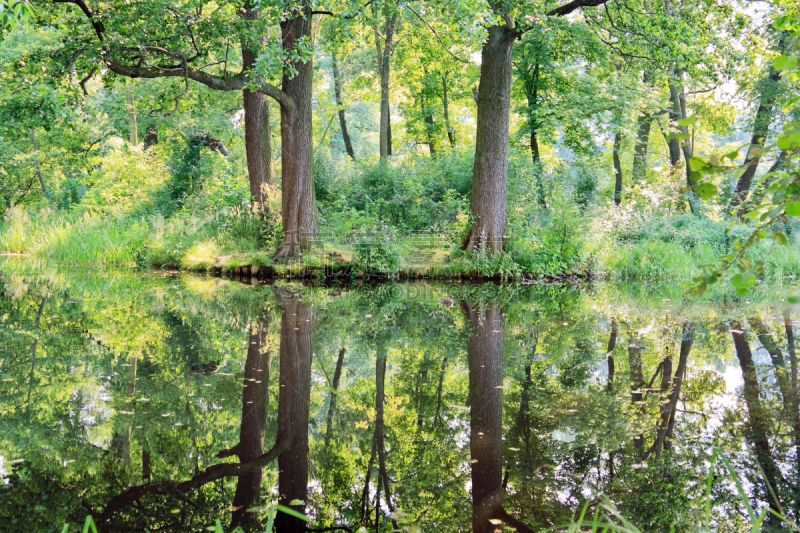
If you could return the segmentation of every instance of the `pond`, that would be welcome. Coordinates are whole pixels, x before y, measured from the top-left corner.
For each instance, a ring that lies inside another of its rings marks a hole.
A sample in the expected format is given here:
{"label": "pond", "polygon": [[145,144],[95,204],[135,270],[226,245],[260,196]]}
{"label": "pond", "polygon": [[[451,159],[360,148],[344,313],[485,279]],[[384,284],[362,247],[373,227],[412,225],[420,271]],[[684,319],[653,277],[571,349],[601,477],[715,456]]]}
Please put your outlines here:
{"label": "pond", "polygon": [[271,522],[277,531],[539,531],[576,520],[586,505],[587,516],[621,523],[615,512],[645,531],[696,530],[736,531],[748,528],[748,512],[767,513],[766,526],[781,526],[769,509],[795,520],[800,510],[799,469],[800,429],[796,347],[797,313],[781,299],[797,287],[765,288],[749,298],[685,300],[679,285],[501,286],[497,285],[249,283],[230,279],[119,271],[37,272],[5,264],[0,281],[0,520],[7,531],[78,531],[90,514],[101,531],[205,531],[219,520],[224,530],[264,531]]}

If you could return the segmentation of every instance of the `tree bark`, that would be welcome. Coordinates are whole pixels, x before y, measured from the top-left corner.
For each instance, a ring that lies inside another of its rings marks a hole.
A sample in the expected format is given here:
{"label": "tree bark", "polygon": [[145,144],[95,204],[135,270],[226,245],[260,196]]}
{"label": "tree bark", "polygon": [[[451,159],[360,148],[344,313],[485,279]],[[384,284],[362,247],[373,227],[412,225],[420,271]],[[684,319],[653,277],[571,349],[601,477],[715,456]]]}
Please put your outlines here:
{"label": "tree bark", "polygon": [[34,161],[35,171],[41,187],[44,196],[46,197],[48,193],[45,183],[41,166],[41,162],[39,156],[39,146],[38,141],[35,134],[35,132],[32,128],[29,133],[33,147],[34,151]]}
{"label": "tree bark", "polygon": [[632,170],[632,181],[636,183],[645,181],[647,173],[647,159],[649,143],[649,138],[653,117],[648,113],[642,113],[637,119],[637,132]]}
{"label": "tree bark", "polygon": [[[312,108],[313,70],[312,57],[305,62],[294,60],[291,65],[298,73],[292,77],[286,68],[282,82],[283,91],[294,101],[294,106],[281,105],[282,165],[282,220],[284,232],[284,243],[275,255],[276,259],[299,257],[302,251],[309,248],[312,242],[318,235],[316,204],[312,171]],[[284,49],[295,50],[300,40],[311,40],[312,19],[310,1],[303,0],[301,7],[296,9],[293,17],[280,22]]]}
{"label": "tree bark", "polygon": [[[504,248],[507,237],[507,204],[510,94],[511,90],[513,45],[518,33],[508,25],[495,25],[488,28],[488,36],[482,47],[482,59],[478,99],[476,142],[471,199],[471,210],[475,220],[461,247],[467,250],[484,249],[492,253],[499,252]],[[505,18],[510,18],[507,8],[502,8],[496,3],[491,3],[493,10]]]}
{"label": "tree bark", "polygon": [[448,76],[449,72],[446,72],[442,77],[442,91],[443,109],[445,125],[449,144],[450,147],[455,147],[455,134],[450,122],[449,111],[448,86]]}
{"label": "tree bark", "polygon": [[615,364],[613,352],[615,350],[618,333],[618,324],[616,318],[612,316],[609,340],[607,346],[607,353],[608,375],[607,390],[612,393],[614,388]]}
{"label": "tree bark", "polygon": [[135,108],[135,104],[132,90],[129,85],[126,90],[126,100],[129,125],[129,142],[132,147],[138,147],[138,135],[137,120]]}
{"label": "tree bark", "polygon": [[[234,452],[242,463],[253,461],[262,455],[265,436],[269,399],[269,369],[271,354],[265,348],[266,324],[254,325],[248,340],[247,355],[245,363],[242,396],[242,411],[239,442],[235,447]],[[257,513],[247,511],[258,499],[262,478],[262,469],[257,469],[239,476],[233,502],[233,512],[231,522],[231,529],[240,526],[247,531],[256,530],[258,525]]]}
{"label": "tree bark", "polygon": [[355,161],[354,151],[347,126],[345,108],[342,100],[341,91],[342,82],[337,59],[336,51],[332,51],[332,66],[334,86],[334,94],[337,107],[341,133],[345,147],[346,152],[351,159]]}
{"label": "tree bark", "polygon": [[158,137],[156,128],[152,124],[146,128],[146,134],[144,140],[144,149],[146,150],[153,146],[158,144]]}
{"label": "tree bark", "polygon": [[[305,505],[307,494],[309,451],[309,442],[308,433],[312,354],[316,321],[308,305],[298,300],[295,295],[283,301],[284,312],[281,323],[280,358],[280,388],[281,400],[278,415],[278,428],[287,434],[288,446],[278,457],[278,469],[279,503],[305,515]],[[300,519],[279,511],[275,520],[276,530],[285,533],[298,533],[305,532],[306,523]],[[304,503],[291,504],[296,500]]]}
{"label": "tree bark", "polygon": [[[761,402],[760,395],[760,389],[755,365],[742,323],[734,320],[731,324],[731,334],[733,339],[736,355],[739,362],[744,382],[744,398],[748,413],[748,423],[749,435],[755,449],[756,459],[764,474],[765,479],[776,497],[779,489],[778,483],[782,476],[773,456],[768,433],[768,414]],[[776,513],[782,512],[780,502],[774,499],[767,488],[765,495],[771,509]],[[766,519],[767,524],[777,525],[781,522],[769,512]]]}
{"label": "tree bark", "polygon": [[621,204],[621,200],[623,183],[623,176],[620,156],[622,137],[621,133],[618,130],[615,134],[612,154],[615,177],[614,200],[615,205],[619,206]]}
{"label": "tree bark", "polygon": [[[673,157],[674,143],[678,143],[683,154],[685,162],[686,172],[686,182],[688,187],[693,187],[698,183],[692,178],[693,172],[691,166],[691,159],[693,155],[693,151],[691,143],[688,137],[688,126],[678,124],[676,121],[687,118],[686,99],[683,84],[683,70],[677,69],[674,74],[678,78],[678,82],[670,82],[669,87],[672,108],[670,113],[670,117],[674,123],[673,125],[685,138],[681,141],[674,137],[670,141],[670,147],[671,161]],[[687,192],[687,197],[690,207],[692,213],[696,214],[699,209],[699,200],[692,189]],[[673,165],[677,164],[676,160]]]}
{"label": "tree bark", "polygon": [[528,526],[508,514],[502,507],[502,486],[503,482],[502,461],[503,440],[502,429],[503,399],[503,353],[505,326],[504,314],[498,304],[490,304],[477,308],[466,302],[462,304],[471,330],[467,343],[469,378],[470,416],[470,446],[472,490],[472,532],[477,533],[493,533],[498,527],[492,520],[500,520],[523,532],[532,531]]}
{"label": "tree bark", "polygon": [[[265,163],[271,163],[271,154],[266,154],[264,120],[269,126],[269,110],[264,111],[265,97],[260,93],[246,88],[242,90],[243,100],[246,157],[251,198],[256,210],[264,211],[265,186],[270,184],[270,177]],[[257,61],[258,42],[249,42],[243,41],[241,45],[241,50],[243,66],[242,72],[247,73],[252,71]],[[261,11],[249,0],[243,6],[242,17],[248,25],[261,17]]]}
{"label": "tree bark", "polygon": [[[670,449],[669,441],[673,432],[678,402],[680,395],[683,380],[685,376],[688,358],[694,339],[694,328],[692,323],[686,322],[683,326],[683,332],[677,368],[672,383],[672,390],[666,401],[661,406],[660,411],[661,419],[654,444],[652,450],[657,458],[661,458],[663,449]],[[665,364],[662,369],[662,391],[666,390],[669,385],[671,374],[671,357],[669,364]]]}
{"label": "tree bark", "polygon": [[731,200],[730,209],[737,208],[737,216],[741,219],[746,212],[741,206],[744,202],[751,188],[753,179],[756,173],[763,151],[765,143],[773,117],[776,100],[778,95],[777,86],[782,77],[781,72],[770,67],[770,73],[763,82],[760,100],[756,112],[751,140],[745,159],[741,167],[743,171],[738,180]]}
{"label": "tree bark", "polygon": [[333,419],[336,408],[339,385],[346,351],[345,347],[342,347],[339,352],[335,369],[331,392],[327,417],[327,422],[325,438],[325,445],[326,447],[330,445],[333,429]]}
{"label": "tree bark", "polygon": [[[380,112],[379,135],[379,154],[382,161],[392,154],[391,141],[390,104],[389,96],[390,66],[391,56],[394,48],[393,39],[397,21],[397,12],[385,15],[383,43],[377,25],[373,27],[374,36],[377,54],[377,63],[380,80]],[[377,8],[373,5],[374,13],[377,13]]]}

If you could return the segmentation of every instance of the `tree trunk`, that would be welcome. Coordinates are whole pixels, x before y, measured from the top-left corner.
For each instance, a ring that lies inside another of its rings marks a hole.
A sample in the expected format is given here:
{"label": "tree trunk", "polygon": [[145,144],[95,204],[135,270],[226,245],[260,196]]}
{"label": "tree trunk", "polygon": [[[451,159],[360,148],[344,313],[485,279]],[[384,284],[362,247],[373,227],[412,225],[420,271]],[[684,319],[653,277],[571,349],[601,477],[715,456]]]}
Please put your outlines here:
{"label": "tree trunk", "polygon": [[[278,473],[279,503],[305,515],[305,504],[307,497],[309,450],[308,432],[312,355],[315,327],[315,319],[308,305],[300,301],[294,296],[283,300],[284,313],[281,320],[280,359],[280,397],[278,417],[278,427],[288,441],[288,448],[278,456]],[[305,532],[306,524],[303,520],[279,511],[275,520],[275,528],[282,533],[298,533]],[[304,502],[291,504],[295,501]]]}
{"label": "tree trunk", "polygon": [[35,171],[41,187],[44,196],[46,197],[48,193],[45,183],[41,166],[39,155],[39,146],[38,141],[35,134],[35,130],[31,129],[29,134],[30,136],[34,151],[34,161]]}
{"label": "tree trunk", "polygon": [[612,316],[609,340],[607,346],[607,353],[608,375],[607,390],[612,393],[614,388],[615,364],[613,353],[615,349],[618,332],[618,324],[615,318]]}
{"label": "tree trunk", "polygon": [[437,152],[436,141],[434,133],[435,121],[427,102],[427,98],[423,96],[421,100],[423,109],[424,120],[427,137],[427,142],[431,157],[435,156]]}
{"label": "tree trunk", "polygon": [[[271,355],[265,348],[265,324],[254,325],[248,340],[247,355],[244,371],[244,381],[242,395],[242,411],[239,442],[234,449],[241,463],[252,461],[262,455],[265,435],[269,400],[269,367]],[[231,529],[241,525],[246,531],[255,530],[257,525],[257,513],[247,511],[258,499],[262,478],[262,469],[256,469],[239,475],[233,502],[233,512],[231,520]]]}
{"label": "tree trunk", "polygon": [[482,59],[478,100],[476,142],[471,199],[471,209],[475,221],[462,245],[465,250],[485,249],[493,253],[503,250],[507,237],[507,201],[509,138],[509,121],[513,44],[518,34],[507,25],[495,25],[488,28],[488,37],[482,48]]}
{"label": "tree trunk", "polygon": [[504,316],[498,305],[491,305],[484,309],[476,308],[466,305],[467,315],[472,331],[468,341],[468,354],[470,409],[470,444],[472,491],[472,528],[475,533],[493,532],[495,527],[490,520],[499,518],[502,507],[502,425]]}
{"label": "tree trunk", "polygon": [[336,408],[337,398],[339,386],[346,350],[343,346],[339,351],[332,386],[327,417],[327,422],[325,438],[325,447],[329,446],[331,440],[333,428],[333,419]]}
{"label": "tree trunk", "polygon": [[470,446],[472,493],[472,532],[477,533],[492,533],[499,527],[491,521],[500,520],[523,532],[532,530],[508,514],[502,507],[502,486],[503,482],[502,461],[503,439],[502,429],[503,411],[503,355],[505,324],[504,313],[498,304],[491,304],[477,308],[465,302],[463,306],[471,331],[467,343],[469,378],[470,416]]}
{"label": "tree trunk", "polygon": [[[734,321],[731,325],[731,334],[733,339],[736,355],[739,361],[744,383],[744,398],[748,413],[748,427],[751,440],[755,449],[756,459],[764,474],[765,479],[770,486],[774,495],[778,494],[778,481],[782,478],[772,453],[768,432],[769,423],[768,412],[761,403],[760,394],[760,389],[755,365],[742,322]],[[765,495],[771,509],[774,513],[781,513],[780,501],[775,501],[767,488]],[[781,522],[771,513],[767,513],[766,523],[776,526]]]}
{"label": "tree trunk", "polygon": [[263,94],[264,103],[262,113],[262,142],[263,146],[262,159],[262,167],[264,174],[264,185],[271,186],[275,184],[275,174],[273,160],[272,140],[271,111],[270,98]]}
{"label": "tree trunk", "polygon": [[632,168],[632,182],[637,183],[644,181],[647,175],[647,159],[649,143],[649,138],[653,117],[648,113],[642,113],[637,119],[637,135],[634,150],[634,156]]}
{"label": "tree trunk", "polygon": [[[779,155],[768,170],[766,174],[771,174],[778,171],[785,170],[788,153],[782,149]],[[750,204],[756,206],[761,203],[767,191],[768,187],[763,183],[759,183],[755,190],[753,191],[753,195]]]}
{"label": "tree trunk", "polygon": [[[137,367],[137,357],[132,355],[129,359],[129,378],[127,386],[128,409],[133,410],[133,398],[136,389]],[[123,437],[122,450],[122,462],[124,467],[127,468],[131,465],[131,454],[132,424],[127,424]]]}
{"label": "tree trunk", "polygon": [[620,156],[622,137],[621,133],[617,131],[614,138],[613,151],[612,155],[614,168],[615,177],[614,200],[615,205],[619,206],[621,203],[621,199],[623,183],[623,177]]}
{"label": "tree trunk", "polygon": [[731,209],[737,208],[737,217],[742,218],[746,211],[741,208],[749,192],[761,158],[766,140],[773,117],[773,112],[778,94],[777,85],[782,76],[780,71],[776,71],[770,66],[770,74],[764,81],[761,91],[761,97],[756,112],[753,128],[753,133],[748,151],[742,166],[743,172],[737,182],[730,206]]}
{"label": "tree trunk", "polygon": [[[656,458],[661,458],[663,449],[670,449],[669,439],[673,431],[677,406],[680,395],[683,380],[685,376],[688,358],[694,339],[694,329],[692,323],[686,322],[683,327],[683,332],[678,363],[672,384],[672,390],[666,401],[662,404],[660,409],[661,419],[653,447]],[[665,364],[662,369],[662,392],[668,388],[671,375],[671,357],[664,360],[669,360],[669,365]]]}
{"label": "tree trunk", "polygon": [[45,304],[47,299],[42,297],[37,314],[34,326],[35,336],[31,348],[31,368],[29,376],[29,384],[26,405],[26,420],[30,421],[30,412],[32,393],[34,386],[34,382],[37,357],[37,351],[41,321]]}
{"label": "tree trunk", "polygon": [[[676,121],[687,118],[686,102],[683,84],[683,71],[679,69],[674,72],[678,79],[678,83],[669,83],[670,97],[672,108],[670,113],[670,117],[675,123],[672,125],[677,128],[681,135],[685,137],[682,141],[674,137],[670,141],[670,153],[672,158],[674,147],[672,143],[678,143],[683,154],[685,162],[686,172],[686,182],[688,187],[693,187],[698,183],[692,178],[693,172],[691,167],[692,147],[688,134],[688,126],[678,124]],[[693,190],[687,191],[687,197],[690,207],[692,213],[696,214],[699,209],[699,201]],[[676,160],[673,165],[677,164]]]}
{"label": "tree trunk", "polygon": [[[628,347],[629,366],[630,372],[631,402],[634,405],[639,405],[643,400],[643,393],[645,386],[642,363],[641,352],[642,348],[638,345],[638,339],[632,339]],[[643,456],[644,436],[640,433],[633,441],[635,450],[640,458]]]}
{"label": "tree trunk", "polygon": [[442,78],[442,83],[443,95],[442,95],[445,126],[450,147],[455,147],[455,135],[450,122],[449,111],[448,88],[447,78],[449,77],[447,71]]}
{"label": "tree trunk", "polygon": [[355,161],[354,149],[353,148],[346,121],[345,109],[341,95],[341,87],[342,83],[338,63],[336,52],[332,52],[332,66],[334,86],[334,90],[335,102],[337,106],[341,133],[345,147],[346,152],[351,159]]}
{"label": "tree trunk", "polygon": [[[299,257],[302,251],[309,248],[312,242],[318,235],[316,204],[312,171],[312,111],[313,65],[310,57],[306,62],[292,60],[291,65],[297,72],[294,76],[290,75],[287,67],[282,82],[282,90],[294,101],[294,107],[281,105],[282,173],[282,222],[285,236],[283,245],[275,255],[276,259]],[[293,18],[280,22],[284,50],[295,50],[300,40],[311,40],[312,19],[310,3],[305,0]]]}
{"label": "tree trunk", "polygon": [[380,92],[379,153],[382,161],[392,154],[391,143],[390,106],[389,93],[390,71],[390,61],[393,50],[393,39],[396,26],[397,12],[385,16],[383,44],[381,42],[381,35],[376,25],[373,27],[377,56],[377,62],[380,80]]}
{"label": "tree trunk", "polygon": [[539,123],[536,119],[534,113],[538,106],[538,92],[539,88],[538,84],[540,73],[540,64],[537,56],[533,71],[529,77],[526,72],[523,78],[526,97],[528,107],[527,110],[527,121],[530,132],[530,146],[533,164],[536,165],[540,162],[540,152],[538,140],[538,133]]}
{"label": "tree trunk", "polygon": [[158,137],[156,128],[152,124],[146,128],[146,134],[144,140],[144,149],[146,150],[153,146],[158,144]]}
{"label": "tree trunk", "polygon": [[129,86],[126,91],[126,100],[129,125],[129,142],[132,147],[138,147],[138,134],[137,121],[134,98],[131,86]]}
{"label": "tree trunk", "polygon": [[[252,92],[246,88],[242,92],[243,96],[245,144],[251,198],[256,210],[264,210],[265,193],[264,188],[269,182],[270,177],[265,163],[271,164],[271,154],[267,154],[266,137],[264,130],[264,120],[269,125],[269,111],[264,110],[265,96],[257,92]],[[243,67],[243,72],[251,71],[256,66],[258,42],[242,42],[241,48]],[[251,22],[261,17],[261,11],[254,6],[250,1],[246,1],[243,8],[242,17],[249,26]]]}

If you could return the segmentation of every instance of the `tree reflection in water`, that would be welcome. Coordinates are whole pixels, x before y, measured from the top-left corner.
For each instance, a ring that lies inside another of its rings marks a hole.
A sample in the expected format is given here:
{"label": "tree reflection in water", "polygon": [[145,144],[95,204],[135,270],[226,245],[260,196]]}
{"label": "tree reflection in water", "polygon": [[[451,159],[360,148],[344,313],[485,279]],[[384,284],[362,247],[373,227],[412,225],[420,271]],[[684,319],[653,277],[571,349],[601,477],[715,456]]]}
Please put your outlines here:
{"label": "tree reflection in water", "polygon": [[[0,346],[0,520],[21,531],[61,530],[63,523],[78,524],[91,513],[104,531],[200,531],[220,519],[227,530],[263,531],[269,511],[277,503],[309,519],[278,511],[274,524],[278,532],[325,530],[385,532],[419,527],[423,531],[536,531],[568,522],[586,501],[591,513],[604,493],[641,530],[663,532],[692,520],[704,499],[712,450],[717,446],[733,465],[758,512],[768,508],[796,519],[800,505],[800,433],[796,326],[786,307],[770,304],[779,297],[748,305],[687,304],[671,309],[617,287],[585,291],[559,287],[427,287],[435,296],[416,300],[378,287],[348,288],[251,286],[228,281],[186,277],[165,279],[136,276],[32,279],[13,273],[2,279]],[[712,518],[722,532],[741,530],[746,509],[725,471],[714,466]],[[786,527],[773,517],[767,528]]]}

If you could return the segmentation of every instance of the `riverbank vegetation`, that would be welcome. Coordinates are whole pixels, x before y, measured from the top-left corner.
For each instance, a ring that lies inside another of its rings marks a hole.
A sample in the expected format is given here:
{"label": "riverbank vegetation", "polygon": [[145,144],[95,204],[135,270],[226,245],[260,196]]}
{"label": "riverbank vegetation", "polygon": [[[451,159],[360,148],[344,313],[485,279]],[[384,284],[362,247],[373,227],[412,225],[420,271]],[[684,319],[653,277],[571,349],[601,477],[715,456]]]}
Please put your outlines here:
{"label": "riverbank vegetation", "polygon": [[[462,3],[446,14],[435,3],[372,2],[366,7],[341,2],[323,9],[306,2],[207,6],[106,5],[101,9],[77,0],[31,10],[32,3],[5,0],[20,16],[6,16],[0,42],[0,137],[0,250],[50,263],[86,267],[114,265],[267,275],[385,275],[405,277],[548,279],[599,277],[624,280],[685,279],[704,274],[702,285],[735,264],[750,282],[774,282],[800,276],[796,110],[795,5],[703,2],[677,7],[578,1],[541,10],[526,5]],[[127,31],[135,23],[139,38]]]}

